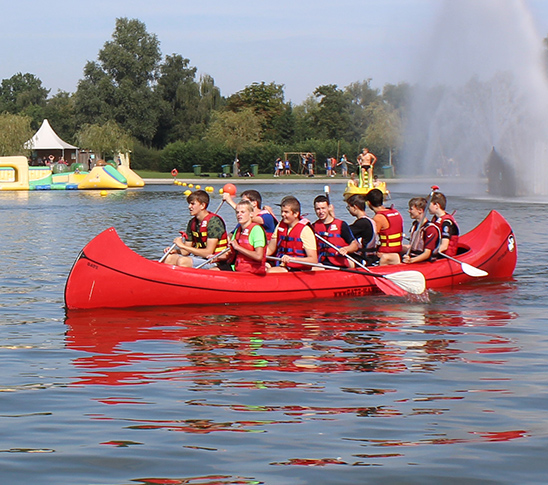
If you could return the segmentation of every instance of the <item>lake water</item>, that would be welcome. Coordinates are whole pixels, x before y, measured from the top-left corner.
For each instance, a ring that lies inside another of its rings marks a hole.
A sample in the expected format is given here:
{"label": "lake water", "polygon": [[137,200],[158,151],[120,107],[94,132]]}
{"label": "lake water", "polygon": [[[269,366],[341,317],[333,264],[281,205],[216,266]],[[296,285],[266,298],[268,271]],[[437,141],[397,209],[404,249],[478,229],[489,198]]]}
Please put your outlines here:
{"label": "lake water", "polygon": [[[104,198],[97,192],[0,192],[0,483],[5,484],[204,484],[513,483],[545,483],[547,474],[548,424],[548,330],[546,204],[541,202],[492,200],[451,195],[449,210],[455,209],[463,232],[475,226],[493,208],[504,214],[515,230],[520,257],[513,282],[484,283],[431,294],[429,303],[382,296],[357,299],[277,305],[190,307],[65,313],[62,299],[65,280],[80,249],[100,231],[114,225],[126,244],[148,258],[157,259],[189,217],[180,186],[148,186],[141,190],[111,192]],[[305,212],[312,212],[312,198],[323,191],[323,183],[258,186],[268,204],[274,205],[284,194],[295,193],[302,200]],[[429,193],[428,183],[393,187],[393,203],[404,213],[409,196]],[[331,189],[338,214],[348,218],[341,200],[342,184]],[[232,228],[236,220],[226,205],[221,211]],[[216,194],[211,205],[216,208],[220,198]]]}

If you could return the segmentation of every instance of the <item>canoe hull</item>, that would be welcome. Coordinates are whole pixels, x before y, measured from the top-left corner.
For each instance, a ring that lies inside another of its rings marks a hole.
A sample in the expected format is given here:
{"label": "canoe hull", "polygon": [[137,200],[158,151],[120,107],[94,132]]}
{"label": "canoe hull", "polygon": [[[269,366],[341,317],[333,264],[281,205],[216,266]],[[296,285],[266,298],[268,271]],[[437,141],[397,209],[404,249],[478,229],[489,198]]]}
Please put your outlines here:
{"label": "canoe hull", "polygon": [[[100,234],[86,245],[74,263],[65,288],[65,305],[69,309],[118,308],[145,306],[202,305],[233,303],[250,303],[357,297],[378,293],[377,279],[366,273],[360,274],[338,271],[307,271],[260,276],[244,273],[202,270],[176,267],[148,260],[131,250],[120,239],[113,227]],[[517,261],[517,249],[511,228],[501,215],[493,211],[478,227],[461,237],[461,247],[469,250],[458,258],[462,261],[489,272],[488,279],[507,279],[511,277]],[[460,264],[445,259],[430,263],[376,267],[371,270],[382,275],[410,269],[417,270],[424,274],[429,289],[449,287],[470,282],[474,279],[464,273]]]}

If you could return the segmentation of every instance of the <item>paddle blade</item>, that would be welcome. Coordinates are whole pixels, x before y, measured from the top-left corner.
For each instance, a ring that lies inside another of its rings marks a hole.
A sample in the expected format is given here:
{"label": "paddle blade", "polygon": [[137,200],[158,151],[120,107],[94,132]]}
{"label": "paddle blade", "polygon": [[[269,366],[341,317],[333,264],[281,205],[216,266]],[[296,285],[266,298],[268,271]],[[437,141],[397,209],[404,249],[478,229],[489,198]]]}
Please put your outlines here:
{"label": "paddle blade", "polygon": [[409,293],[405,290],[388,279],[386,278],[375,278],[374,281],[377,287],[385,294],[391,296],[407,296]]}
{"label": "paddle blade", "polygon": [[408,293],[419,295],[423,294],[426,289],[426,281],[424,275],[418,271],[410,270],[412,271],[403,271],[390,274],[384,275],[385,279],[390,281],[403,290]]}
{"label": "paddle blade", "polygon": [[485,271],[475,267],[463,262],[460,262],[463,272],[470,276],[475,277],[483,277],[488,276],[488,272]]}

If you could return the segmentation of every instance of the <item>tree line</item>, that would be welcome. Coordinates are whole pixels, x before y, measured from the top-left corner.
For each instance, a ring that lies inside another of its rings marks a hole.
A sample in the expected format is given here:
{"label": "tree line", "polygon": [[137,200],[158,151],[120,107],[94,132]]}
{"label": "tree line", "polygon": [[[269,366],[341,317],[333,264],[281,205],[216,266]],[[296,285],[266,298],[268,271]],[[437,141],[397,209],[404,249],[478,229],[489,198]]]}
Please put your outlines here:
{"label": "tree line", "polygon": [[[60,91],[52,96],[35,75],[18,73],[0,84],[0,127],[11,127],[25,142],[46,117],[59,136],[70,143],[104,153],[131,148],[133,167],[142,169],[191,171],[194,164],[202,165],[204,171],[220,171],[220,167],[238,157],[243,168],[258,163],[260,171],[271,172],[274,160],[285,152],[314,152],[320,163],[328,157],[346,154],[351,161],[365,145],[379,157],[380,164],[398,164],[406,119],[409,113],[412,87],[405,83],[385,85],[382,90],[372,87],[370,79],[355,82],[343,88],[333,84],[318,86],[303,103],[295,105],[285,100],[284,85],[273,82],[254,82],[225,98],[210,75],[197,76],[197,69],[180,54],[162,55],[157,35],[148,32],[144,23],[136,19],[118,18],[111,39],[105,42],[95,61],[88,61],[74,93]],[[14,155],[14,145],[0,139],[0,154]],[[15,146],[22,146],[17,139]]]}

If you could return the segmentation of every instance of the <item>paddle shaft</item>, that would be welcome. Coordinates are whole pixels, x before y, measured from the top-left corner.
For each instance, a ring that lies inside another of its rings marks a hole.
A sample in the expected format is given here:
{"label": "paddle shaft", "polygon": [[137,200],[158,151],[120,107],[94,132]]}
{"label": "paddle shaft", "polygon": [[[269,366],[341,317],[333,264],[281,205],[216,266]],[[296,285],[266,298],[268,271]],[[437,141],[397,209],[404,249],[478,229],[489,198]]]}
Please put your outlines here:
{"label": "paddle shaft", "polygon": [[205,261],[196,267],[195,269],[199,269],[201,268],[209,263],[211,263],[217,259],[221,256],[227,253],[232,248],[228,247],[226,248],[220,252],[214,255],[210,258]]}
{"label": "paddle shaft", "polygon": [[[315,233],[316,238],[328,245],[332,248],[339,252],[339,248],[335,245],[326,239],[319,235],[319,234]],[[369,268],[368,268],[362,263],[358,261],[346,254],[342,255],[344,256],[350,261],[356,264],[360,267],[369,272],[370,272]]]}
{"label": "paddle shaft", "polygon": [[[164,254],[160,259],[159,262],[162,263],[163,263],[168,256],[173,250],[177,248],[177,244],[175,243],[172,244],[172,245]],[[183,232],[183,231],[179,231],[181,232],[181,237],[183,241],[184,242],[186,238],[186,233]]]}
{"label": "paddle shaft", "polygon": [[[305,266],[314,267],[331,270],[335,270],[340,271],[353,273],[360,274],[365,276],[384,277],[384,275],[375,274],[370,272],[368,273],[355,269],[335,266],[326,265],[319,263],[305,262],[300,260],[294,259],[290,259],[289,262]],[[282,258],[271,256],[267,256],[267,259],[275,261],[282,261]]]}
{"label": "paddle shaft", "polygon": [[437,254],[450,260],[460,264],[463,271],[468,275],[474,277],[480,277],[487,276],[488,272],[461,261],[451,256],[445,254],[441,252],[437,253]]}

